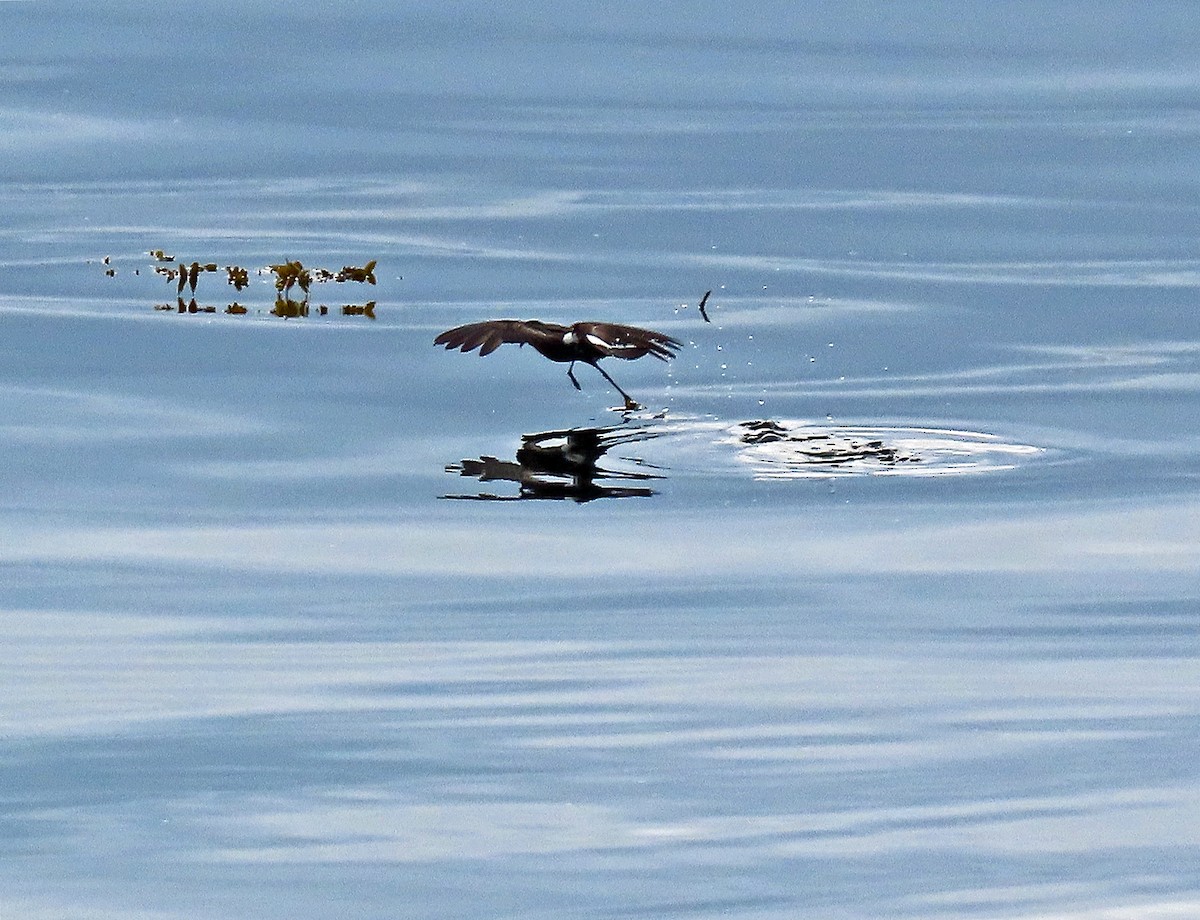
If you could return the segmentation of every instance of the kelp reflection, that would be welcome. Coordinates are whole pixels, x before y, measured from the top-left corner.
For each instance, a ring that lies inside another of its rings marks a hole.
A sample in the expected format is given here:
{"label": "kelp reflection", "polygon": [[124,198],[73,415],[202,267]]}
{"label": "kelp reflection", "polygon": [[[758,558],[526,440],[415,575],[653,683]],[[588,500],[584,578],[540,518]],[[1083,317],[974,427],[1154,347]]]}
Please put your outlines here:
{"label": "kelp reflection", "polygon": [[[519,488],[515,496],[490,493],[466,494],[446,494],[442,498],[491,501],[538,499],[570,500],[581,503],[600,498],[648,497],[656,493],[650,487],[608,484],[613,482],[648,481],[664,478],[660,473],[637,470],[618,470],[601,468],[598,461],[616,446],[652,439],[657,434],[645,428],[620,426],[558,430],[524,435],[513,461],[484,456],[447,465],[446,471],[485,482],[515,482]],[[641,458],[619,458],[623,462],[638,467],[649,467]]]}
{"label": "kelp reflection", "polygon": [[[298,301],[287,298],[277,298],[274,306],[270,312],[274,315],[285,318],[306,317],[310,315],[310,306],[307,300]],[[375,301],[371,301],[364,304],[348,304],[337,308],[342,316],[365,316],[370,319],[375,319]],[[330,313],[331,308],[324,303],[313,308],[317,315],[325,316]]]}
{"label": "kelp reflection", "polygon": [[[364,316],[370,319],[375,319],[375,300],[362,304],[348,304],[333,309],[323,303],[312,308],[307,301],[299,301],[278,297],[269,314],[284,318],[297,318],[308,317],[311,312],[321,316],[327,316],[334,309],[342,316]],[[153,309],[160,311],[197,314],[196,313],[216,314],[218,310],[216,305],[199,303],[195,297],[186,302],[181,295],[175,304],[161,303],[155,305]],[[225,306],[223,312],[229,315],[245,315],[250,311],[246,306],[235,301]]]}

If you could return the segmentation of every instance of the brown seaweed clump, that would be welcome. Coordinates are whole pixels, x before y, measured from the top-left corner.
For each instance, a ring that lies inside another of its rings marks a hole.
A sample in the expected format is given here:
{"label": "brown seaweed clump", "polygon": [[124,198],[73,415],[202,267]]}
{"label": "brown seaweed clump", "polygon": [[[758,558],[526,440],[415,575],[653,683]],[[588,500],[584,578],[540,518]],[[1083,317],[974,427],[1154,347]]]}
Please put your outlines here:
{"label": "brown seaweed clump", "polygon": [[[323,303],[310,310],[309,301],[314,283],[356,283],[376,285],[375,269],[378,261],[373,259],[360,266],[346,265],[336,272],[325,268],[308,268],[300,260],[288,260],[262,268],[256,273],[273,275],[277,296],[268,313],[284,318],[297,318],[309,316],[313,309],[320,316],[328,315],[331,309]],[[215,312],[217,308],[198,305],[194,296],[189,304],[183,301],[185,288],[195,295],[202,275],[220,270],[216,263],[182,262],[160,249],[148,251],[155,261],[154,271],[176,286],[177,304],[156,304],[156,310],[184,313]],[[243,266],[233,264],[223,266],[228,284],[240,293],[250,286],[250,271]],[[374,320],[376,303],[373,299],[367,303],[342,305],[339,311],[341,316],[363,316]],[[224,313],[231,315],[245,315],[251,311],[247,306],[235,301],[225,306]],[[299,300],[293,295],[297,288],[302,296]]]}

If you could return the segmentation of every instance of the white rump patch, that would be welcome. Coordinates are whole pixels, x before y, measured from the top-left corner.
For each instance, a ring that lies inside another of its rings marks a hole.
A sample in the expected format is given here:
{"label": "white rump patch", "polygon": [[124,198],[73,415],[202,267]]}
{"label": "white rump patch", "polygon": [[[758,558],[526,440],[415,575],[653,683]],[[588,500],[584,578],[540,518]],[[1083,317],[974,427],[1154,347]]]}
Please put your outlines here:
{"label": "white rump patch", "polygon": [[572,345],[576,344],[577,340],[574,331],[569,331],[564,334],[563,339],[563,343],[566,345]]}
{"label": "white rump patch", "polygon": [[634,344],[623,342],[619,340],[613,341],[609,341],[594,335],[588,333],[587,338],[589,342],[598,347],[614,351],[633,349],[638,348]]}

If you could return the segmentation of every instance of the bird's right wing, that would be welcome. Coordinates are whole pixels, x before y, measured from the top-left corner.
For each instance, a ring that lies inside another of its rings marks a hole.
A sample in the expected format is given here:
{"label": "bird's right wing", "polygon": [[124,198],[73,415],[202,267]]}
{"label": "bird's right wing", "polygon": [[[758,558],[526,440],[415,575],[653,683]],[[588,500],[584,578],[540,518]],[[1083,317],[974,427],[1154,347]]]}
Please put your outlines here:
{"label": "bird's right wing", "polygon": [[546,335],[546,330],[541,327],[547,324],[535,324],[526,321],[505,319],[484,321],[456,327],[441,333],[434,340],[434,345],[443,345],[448,349],[458,349],[465,353],[478,348],[482,357],[494,351],[501,345],[507,343],[525,344],[533,342]]}

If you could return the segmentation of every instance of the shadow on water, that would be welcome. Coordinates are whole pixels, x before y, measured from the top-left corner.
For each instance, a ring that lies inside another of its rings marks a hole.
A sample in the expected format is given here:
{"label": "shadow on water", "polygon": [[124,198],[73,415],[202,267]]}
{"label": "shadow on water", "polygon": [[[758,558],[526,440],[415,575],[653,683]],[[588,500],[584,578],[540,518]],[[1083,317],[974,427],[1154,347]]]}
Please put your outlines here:
{"label": "shadow on water", "polygon": [[[464,494],[446,494],[442,498],[493,501],[536,499],[569,500],[581,503],[600,498],[648,497],[655,494],[653,489],[643,486],[611,485],[607,483],[626,481],[647,481],[664,478],[659,472],[623,471],[601,468],[599,462],[613,447],[656,438],[660,434],[643,426],[611,426],[556,430],[524,435],[512,461],[485,456],[447,465],[446,471],[477,479],[480,483],[511,482],[519,485],[516,495],[500,495],[492,493]],[[639,458],[625,458],[636,466],[651,466]]]}
{"label": "shadow on water", "polygon": [[774,420],[757,420],[739,423],[738,440],[746,445],[787,444],[793,451],[794,463],[814,465],[841,465],[865,461],[872,461],[883,466],[909,462],[920,462],[921,458],[915,454],[887,444],[881,439],[858,438],[851,436],[837,437],[834,433],[817,431],[796,433]]}
{"label": "shadow on water", "polygon": [[939,477],[1006,471],[1037,458],[1045,458],[1047,450],[1032,445],[1008,443],[995,436],[978,432],[922,427],[813,425],[802,422],[762,420],[738,423],[718,441],[734,449],[739,464],[759,480],[777,480],[855,476],[894,476]]}

